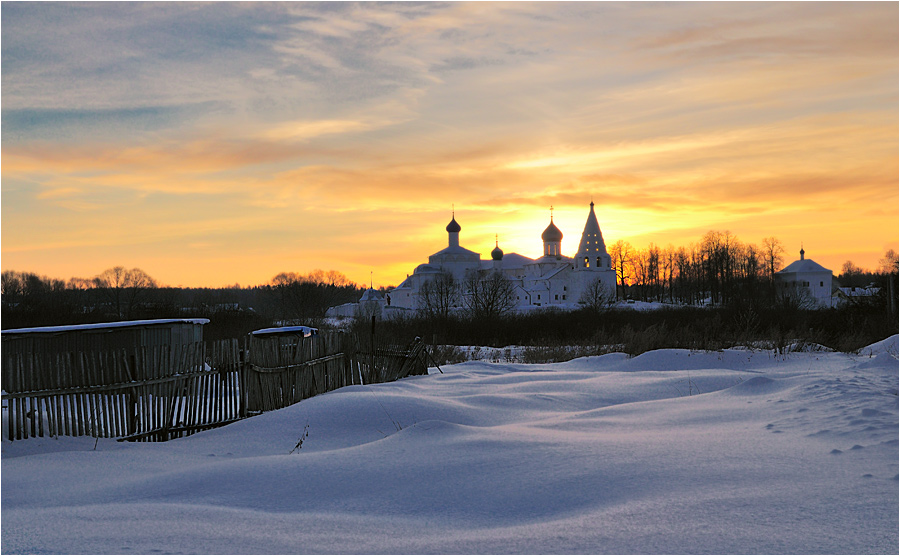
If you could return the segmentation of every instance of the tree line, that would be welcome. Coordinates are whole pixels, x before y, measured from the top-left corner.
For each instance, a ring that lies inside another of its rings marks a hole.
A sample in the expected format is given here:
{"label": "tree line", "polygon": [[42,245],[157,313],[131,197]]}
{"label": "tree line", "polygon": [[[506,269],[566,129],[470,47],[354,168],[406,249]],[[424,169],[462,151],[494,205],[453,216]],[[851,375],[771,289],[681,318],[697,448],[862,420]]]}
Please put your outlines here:
{"label": "tree line", "polygon": [[[670,305],[649,312],[623,308],[599,311],[587,307],[566,311],[554,308],[509,313],[491,320],[477,319],[465,312],[452,313],[442,320],[437,320],[420,313],[383,321],[378,325],[377,335],[395,343],[404,343],[416,335],[435,345],[434,354],[436,364],[463,361],[443,355],[449,346],[537,346],[550,355],[542,361],[561,361],[580,356],[620,352],[636,355],[655,349],[678,348],[709,351],[744,345],[783,353],[788,350],[821,345],[841,352],[854,352],[865,346],[898,333],[898,319],[877,305],[861,303],[826,309],[808,309],[794,305],[755,308],[737,305],[705,307]],[[358,331],[368,333],[367,323],[357,321]]]}
{"label": "tree line", "polygon": [[238,284],[219,288],[189,288],[162,286],[142,269],[118,266],[106,270],[91,278],[72,278],[65,280],[39,275],[31,272],[3,271],[0,286],[2,297],[2,329],[162,318],[210,318],[204,334],[209,339],[236,337],[256,329],[281,324],[317,324],[322,320],[328,307],[358,300],[363,289],[338,271],[315,270],[309,273],[281,272],[266,284],[243,287]]}
{"label": "tree line", "polygon": [[[184,288],[163,286],[141,269],[116,266],[89,278],[54,279],[28,272],[6,271],[2,272],[2,328],[8,328],[159,318],[189,317],[210,318],[205,334],[208,338],[235,337],[268,326],[298,324],[323,326],[327,308],[359,300],[364,289],[336,270],[317,270],[307,273],[281,272],[265,284],[246,287],[236,285],[220,288]],[[810,308],[801,299],[781,297],[774,287],[774,275],[784,265],[785,249],[777,237],[764,238],[759,246],[741,241],[729,232],[710,231],[698,242],[685,247],[659,247],[653,244],[638,250],[622,239],[611,246],[610,253],[617,280],[616,292],[606,291],[599,285],[584,292],[579,304],[590,314],[606,313],[615,300],[657,301],[686,306],[708,305],[737,310],[746,320],[772,309]],[[414,320],[427,330],[413,335],[439,334],[454,342],[455,321],[466,322],[467,330],[495,331],[500,323],[513,320],[515,291],[511,281],[498,271],[486,270],[470,272],[462,281],[445,272],[420,287],[420,314]],[[883,313],[893,299],[896,314],[898,256],[894,250],[888,250],[875,271],[865,270],[847,260],[837,278],[839,285],[857,287],[878,286],[882,293],[864,301]]]}
{"label": "tree line", "polygon": [[[697,242],[685,247],[660,247],[652,243],[645,249],[635,249],[628,241],[620,240],[611,246],[610,254],[617,279],[617,299],[629,299],[689,305],[709,304],[714,305],[750,304],[754,306],[770,306],[791,302],[803,304],[804,300],[795,297],[787,299],[775,287],[775,274],[783,268],[786,254],[783,244],[775,237],[765,237],[759,245],[741,241],[729,231],[709,231]],[[841,274],[837,275],[835,286],[864,287],[871,284],[888,290],[892,280],[896,282],[898,259],[896,251],[888,250],[880,261],[877,271],[862,270],[850,261],[844,263]]]}

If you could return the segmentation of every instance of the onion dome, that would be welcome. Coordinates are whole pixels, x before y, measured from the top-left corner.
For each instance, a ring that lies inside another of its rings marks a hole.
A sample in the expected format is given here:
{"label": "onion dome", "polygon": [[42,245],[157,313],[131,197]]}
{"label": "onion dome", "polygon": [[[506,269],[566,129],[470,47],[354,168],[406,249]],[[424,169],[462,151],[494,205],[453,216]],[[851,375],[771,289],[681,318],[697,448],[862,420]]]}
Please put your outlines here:
{"label": "onion dome", "polygon": [[491,252],[491,256],[492,260],[497,261],[503,260],[502,259],[504,254],[503,252],[499,247],[498,243],[499,242],[495,243],[495,247]]}
{"label": "onion dome", "polygon": [[447,226],[446,231],[450,233],[457,233],[461,231],[461,226],[457,223],[455,219],[455,214],[451,221]]}
{"label": "onion dome", "polygon": [[563,235],[561,231],[557,228],[553,222],[551,216],[551,222],[547,228],[544,231],[541,236],[542,242],[553,243],[558,243],[562,241]]}

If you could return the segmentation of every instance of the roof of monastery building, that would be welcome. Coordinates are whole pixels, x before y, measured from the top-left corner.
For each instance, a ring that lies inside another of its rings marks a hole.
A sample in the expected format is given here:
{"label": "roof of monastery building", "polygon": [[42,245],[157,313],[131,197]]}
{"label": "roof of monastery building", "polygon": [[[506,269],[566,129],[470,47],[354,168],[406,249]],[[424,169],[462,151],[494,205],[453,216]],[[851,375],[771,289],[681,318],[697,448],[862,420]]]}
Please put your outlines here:
{"label": "roof of monastery building", "polygon": [[492,260],[497,261],[502,261],[504,254],[503,250],[499,248],[499,244],[498,240],[495,240],[495,248],[491,252],[491,256]]}
{"label": "roof of monastery building", "polygon": [[599,224],[594,211],[594,204],[592,200],[590,206],[590,210],[581,239],[578,251],[580,253],[590,253],[596,251],[605,251],[606,247],[602,235]]}
{"label": "roof of monastery building", "polygon": [[780,271],[779,274],[784,273],[796,273],[819,272],[833,273],[830,269],[825,268],[817,263],[810,259],[805,259],[805,251],[801,248],[800,254],[801,256],[800,260],[795,261]]}
{"label": "roof of monastery building", "polygon": [[361,302],[372,301],[379,301],[383,299],[382,294],[373,288],[368,288],[361,297],[359,301]]}
{"label": "roof of monastery building", "polygon": [[446,231],[449,232],[457,232],[457,233],[461,231],[461,227],[455,219],[455,212],[452,217],[451,222],[447,224]]}
{"label": "roof of monastery building", "polygon": [[434,257],[440,255],[466,255],[472,257],[476,260],[480,260],[480,254],[457,245],[458,246],[449,246],[431,255],[430,257]]}
{"label": "roof of monastery building", "polygon": [[553,223],[552,214],[551,217],[551,222],[541,235],[542,240],[545,242],[561,242],[563,238],[563,234],[559,228]]}

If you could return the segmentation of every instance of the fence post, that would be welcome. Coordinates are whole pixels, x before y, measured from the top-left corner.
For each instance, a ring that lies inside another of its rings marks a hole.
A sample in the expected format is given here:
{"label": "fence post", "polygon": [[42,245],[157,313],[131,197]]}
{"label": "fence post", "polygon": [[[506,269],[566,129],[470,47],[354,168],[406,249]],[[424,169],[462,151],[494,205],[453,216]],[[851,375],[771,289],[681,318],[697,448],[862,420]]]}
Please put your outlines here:
{"label": "fence post", "polygon": [[375,361],[375,352],[376,348],[375,337],[375,327],[376,319],[373,313],[371,320],[370,350],[370,359],[371,363],[369,371],[369,382],[379,382],[375,377],[376,372]]}
{"label": "fence post", "polygon": [[248,387],[249,383],[248,376],[249,371],[247,357],[248,339],[245,335],[243,339],[243,345],[239,349],[238,357],[239,377],[239,409],[238,407],[239,416],[243,418],[247,416],[248,412],[249,396]]}

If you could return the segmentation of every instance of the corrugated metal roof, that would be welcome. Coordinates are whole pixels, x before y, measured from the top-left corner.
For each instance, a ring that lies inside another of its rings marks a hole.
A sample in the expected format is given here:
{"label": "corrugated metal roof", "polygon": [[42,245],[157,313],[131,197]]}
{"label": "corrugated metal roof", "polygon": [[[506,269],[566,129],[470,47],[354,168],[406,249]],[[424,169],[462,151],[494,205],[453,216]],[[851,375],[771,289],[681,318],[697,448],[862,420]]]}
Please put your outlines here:
{"label": "corrugated metal roof", "polygon": [[282,334],[289,335],[301,334],[305,337],[318,334],[318,329],[305,326],[291,326],[287,327],[269,328],[250,332],[253,336],[276,335]]}
{"label": "corrugated metal roof", "polygon": [[69,332],[83,330],[96,330],[120,328],[133,327],[144,327],[166,325],[178,323],[195,324],[205,325],[209,323],[209,319],[198,318],[194,319],[160,319],[129,321],[124,321],[105,323],[40,327],[26,328],[3,330],[1,334],[8,335],[18,334],[51,333]]}

